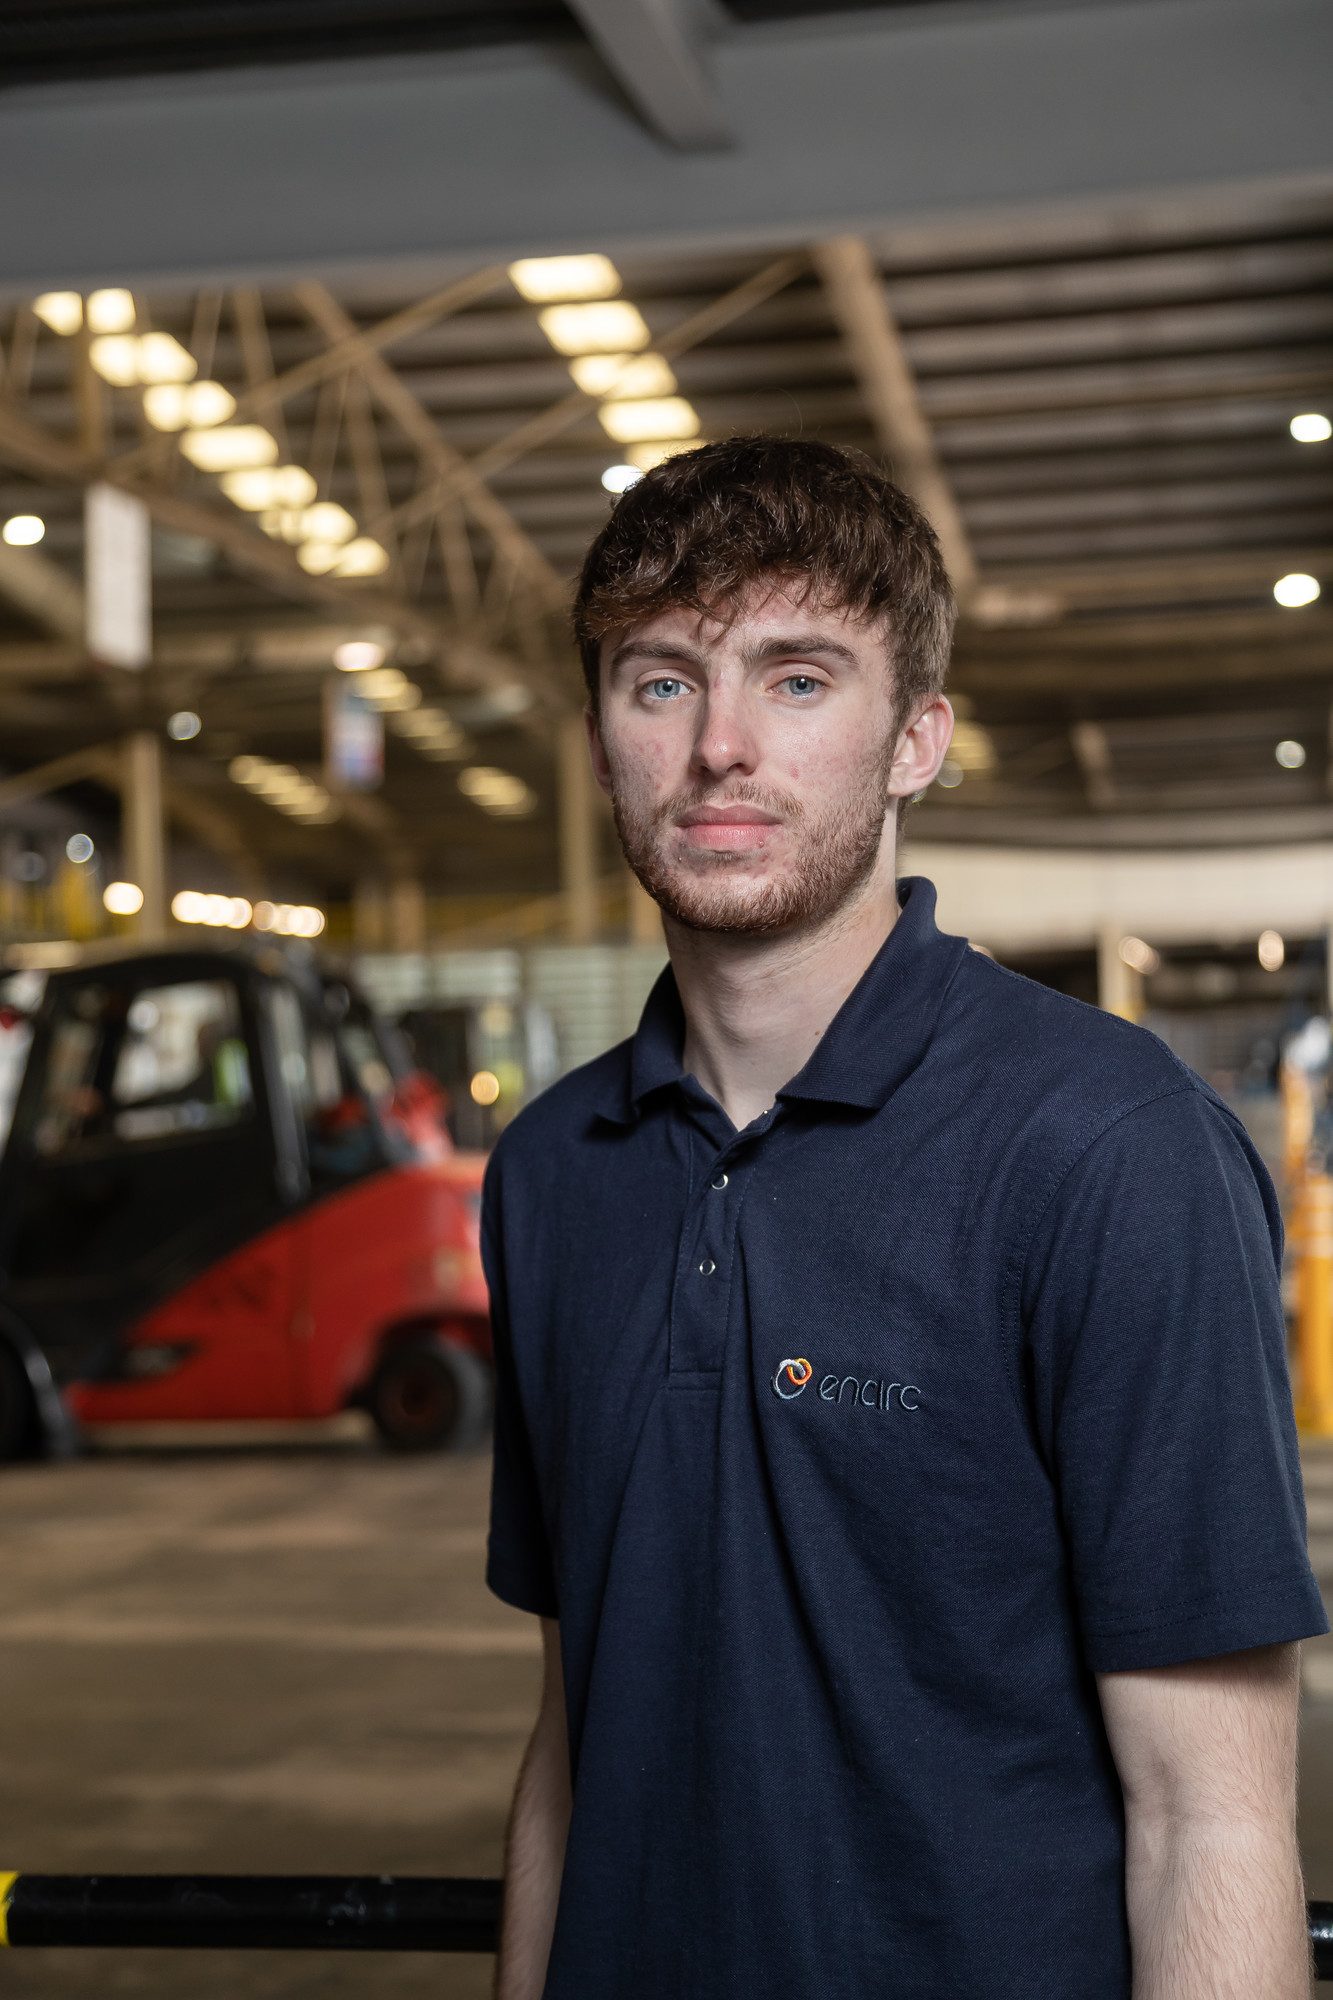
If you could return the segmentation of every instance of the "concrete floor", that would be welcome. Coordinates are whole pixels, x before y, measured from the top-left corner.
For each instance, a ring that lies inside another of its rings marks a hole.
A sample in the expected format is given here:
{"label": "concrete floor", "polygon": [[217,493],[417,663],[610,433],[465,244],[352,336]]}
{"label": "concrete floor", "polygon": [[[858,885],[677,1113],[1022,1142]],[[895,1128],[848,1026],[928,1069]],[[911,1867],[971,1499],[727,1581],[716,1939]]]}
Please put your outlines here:
{"label": "concrete floor", "polygon": [[[482,1582],[488,1459],[395,1460],[347,1443],[334,1449],[125,1456],[10,1470],[3,1475],[5,1538],[0,1618],[0,1866],[40,1872],[174,1871],[498,1874],[506,1804],[536,1702],[539,1670],[536,1623],[492,1600]],[[435,2000],[482,2000],[493,1961],[472,1955],[33,1952],[0,1955],[0,1995],[86,2000],[124,1993],[210,2000],[215,1996],[435,1995]]]}
{"label": "concrete floor", "polygon": [[[481,1582],[488,1460],[392,1460],[353,1438],[304,1448],[125,1453],[64,1465],[11,1469],[2,1476],[5,1531],[0,1617],[0,1866],[52,1872],[143,1871],[498,1873],[506,1803],[538,1693],[539,1663],[534,1623],[491,1600]],[[102,2000],[121,1994],[192,2000],[432,1995],[434,2000],[483,2000],[492,1962],[479,1956],[46,1952],[0,1954],[0,1996],[17,2000]],[[1307,1648],[1302,1832],[1311,1894],[1333,1899],[1333,1640]],[[1307,1453],[1312,1554],[1327,1588],[1333,1587],[1333,1445]]]}

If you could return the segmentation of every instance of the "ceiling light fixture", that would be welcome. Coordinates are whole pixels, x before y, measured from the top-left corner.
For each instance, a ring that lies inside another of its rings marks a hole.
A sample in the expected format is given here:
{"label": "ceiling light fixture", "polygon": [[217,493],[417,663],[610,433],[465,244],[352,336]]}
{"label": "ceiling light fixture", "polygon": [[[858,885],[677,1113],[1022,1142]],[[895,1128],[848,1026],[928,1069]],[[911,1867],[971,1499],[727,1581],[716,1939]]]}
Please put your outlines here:
{"label": "ceiling light fixture", "polygon": [[77,332],[83,324],[83,300],[78,292],[64,291],[41,294],[32,304],[33,313],[52,331],[59,335],[70,336]]}
{"label": "ceiling light fixture", "polygon": [[103,905],[112,915],[134,915],[142,908],[144,900],[143,891],[137,884],[121,881],[116,881],[107,885],[103,893]]}
{"label": "ceiling light fixture", "polygon": [[173,897],[171,909],[172,918],[183,924],[244,929],[250,924],[253,914],[252,904],[245,898],[195,892],[186,890]]}
{"label": "ceiling light fixture", "polygon": [[604,489],[613,494],[620,495],[636,485],[643,476],[643,472],[632,464],[616,464],[606,468],[601,476],[601,483]]}
{"label": "ceiling light fixture", "polygon": [[1321,413],[1310,412],[1293,416],[1289,427],[1291,436],[1297,441],[1303,443],[1317,443],[1327,441],[1333,434],[1333,425],[1327,416]]}
{"label": "ceiling light fixture", "polygon": [[375,641],[367,640],[346,641],[335,649],[332,656],[334,667],[343,672],[358,673],[376,669],[382,665],[385,657],[385,648]]}
{"label": "ceiling light fixture", "polygon": [[1281,934],[1272,929],[1266,929],[1260,935],[1257,945],[1257,954],[1260,965],[1266,971],[1276,971],[1282,968],[1285,960],[1285,943]]}
{"label": "ceiling light fixture", "polygon": [[1285,769],[1293,770],[1301,768],[1306,763],[1306,750],[1299,741],[1292,739],[1284,739],[1275,746],[1274,756],[1279,765]]}
{"label": "ceiling light fixture", "polygon": [[462,771],[457,780],[460,791],[472,802],[491,815],[505,817],[528,816],[538,805],[537,797],[521,778],[497,768],[472,766]]}
{"label": "ceiling light fixture", "polygon": [[638,309],[626,300],[609,300],[595,303],[555,305],[540,312],[539,322],[552,345],[563,355],[611,354],[641,350],[650,345],[651,334]]}
{"label": "ceiling light fixture", "polygon": [[136,318],[136,309],[132,293],[122,288],[106,288],[93,291],[87,298],[85,310],[86,323],[92,334],[118,334],[134,329]]}
{"label": "ceiling light fixture", "polygon": [[224,495],[242,510],[257,512],[271,509],[306,510],[316,498],[317,488],[314,478],[301,466],[264,464],[225,473],[219,482]]}
{"label": "ceiling light fixture", "polygon": [[207,472],[228,472],[240,469],[262,468],[273,464],[278,455],[277,443],[271,433],[258,425],[222,425],[211,429],[191,430],[183,434],[180,448],[184,456],[200,470]]}
{"label": "ceiling light fixture", "polygon": [[622,443],[696,438],[701,428],[700,418],[689,402],[679,396],[630,401],[608,401],[599,407],[599,416],[603,427],[612,439]]}
{"label": "ceiling light fixture", "polygon": [[345,509],[330,500],[312,506],[305,511],[301,522],[307,539],[317,542],[339,544],[347,542],[356,534],[357,520]]}
{"label": "ceiling light fixture", "polygon": [[193,711],[184,710],[172,713],[167,723],[167,734],[175,741],[186,741],[191,740],[199,735],[202,725],[199,715]]}
{"label": "ceiling light fixture", "polygon": [[157,429],[168,433],[189,429],[205,429],[224,422],[235,412],[235,399],[222,384],[207,379],[193,382],[162,382],[146,388],[143,403],[146,418]]}
{"label": "ceiling light fixture", "polygon": [[628,354],[602,355],[593,354],[570,361],[569,371],[578,388],[588,395],[613,398],[671,396],[677,389],[677,381],[668,363],[657,354],[633,355]]}
{"label": "ceiling light fixture", "polygon": [[34,515],[21,514],[11,517],[5,521],[2,532],[4,542],[9,545],[19,547],[33,546],[45,537],[45,525],[41,518]]}
{"label": "ceiling light fixture", "polygon": [[334,573],[340,577],[349,578],[379,575],[388,568],[390,559],[386,550],[372,538],[364,536],[355,539],[343,548]]}
{"label": "ceiling light fixture", "polygon": [[510,279],[523,298],[535,304],[559,300],[590,300],[611,298],[621,290],[622,281],[615,267],[607,257],[598,253],[517,260],[509,266]]}
{"label": "ceiling light fixture", "polygon": [[1305,573],[1291,573],[1278,580],[1273,587],[1273,594],[1278,604],[1286,608],[1300,608],[1317,600],[1321,593],[1321,586],[1315,578]]}
{"label": "ceiling light fixture", "polygon": [[325,928],[326,919],[320,910],[312,906],[293,906],[261,901],[254,906],[253,923],[256,930],[306,938],[318,936]]}

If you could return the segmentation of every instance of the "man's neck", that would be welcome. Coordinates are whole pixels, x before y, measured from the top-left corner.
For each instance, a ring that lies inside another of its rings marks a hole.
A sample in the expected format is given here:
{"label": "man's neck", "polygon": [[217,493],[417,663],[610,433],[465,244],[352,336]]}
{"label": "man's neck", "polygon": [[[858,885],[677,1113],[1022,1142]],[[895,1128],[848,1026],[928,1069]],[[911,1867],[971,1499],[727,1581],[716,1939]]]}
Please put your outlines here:
{"label": "man's neck", "polygon": [[684,1066],[720,1104],[740,1130],[772,1106],[779,1090],[805,1066],[831,1022],[883,944],[897,919],[894,842],[889,828],[875,870],[847,906],[822,923],[796,933],[746,937],[689,930],[666,917],[665,928],[673,969],[686,1019]]}

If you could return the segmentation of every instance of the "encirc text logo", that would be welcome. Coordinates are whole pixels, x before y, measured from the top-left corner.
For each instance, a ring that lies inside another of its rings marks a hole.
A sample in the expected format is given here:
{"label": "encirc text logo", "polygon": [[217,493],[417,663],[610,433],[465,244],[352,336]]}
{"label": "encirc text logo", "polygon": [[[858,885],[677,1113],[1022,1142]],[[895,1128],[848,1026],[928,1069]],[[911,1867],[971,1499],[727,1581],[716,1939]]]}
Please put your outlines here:
{"label": "encirc text logo", "polygon": [[810,1362],[803,1358],[789,1358],[781,1362],[773,1379],[773,1387],[778,1396],[784,1400],[792,1400],[799,1396],[813,1377],[813,1368]]}

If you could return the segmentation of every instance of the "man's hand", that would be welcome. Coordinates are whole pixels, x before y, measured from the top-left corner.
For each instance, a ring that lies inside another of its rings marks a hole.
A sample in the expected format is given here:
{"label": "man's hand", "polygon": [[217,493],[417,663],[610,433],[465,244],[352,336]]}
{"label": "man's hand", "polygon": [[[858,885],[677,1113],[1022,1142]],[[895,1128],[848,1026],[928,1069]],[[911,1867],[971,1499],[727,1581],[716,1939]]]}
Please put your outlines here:
{"label": "man's hand", "polygon": [[1299,1674],[1297,1647],[1275,1646],[1165,1668],[1099,1675],[1098,1682],[1103,1715],[1125,1798],[1127,1847],[1126,1882],[1133,1965],[1133,2000],[1309,2000],[1311,1972],[1296,1829],[1296,1751]]}
{"label": "man's hand", "polygon": [[495,1990],[496,2000],[540,2000],[545,1982],[558,1901],[571,1808],[567,1726],[558,1624],[543,1618],[544,1684],[538,1719],[519,1774],[508,1834],[502,1931]]}

